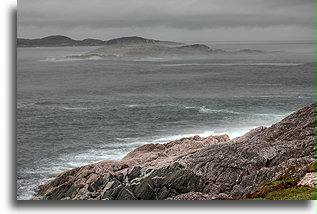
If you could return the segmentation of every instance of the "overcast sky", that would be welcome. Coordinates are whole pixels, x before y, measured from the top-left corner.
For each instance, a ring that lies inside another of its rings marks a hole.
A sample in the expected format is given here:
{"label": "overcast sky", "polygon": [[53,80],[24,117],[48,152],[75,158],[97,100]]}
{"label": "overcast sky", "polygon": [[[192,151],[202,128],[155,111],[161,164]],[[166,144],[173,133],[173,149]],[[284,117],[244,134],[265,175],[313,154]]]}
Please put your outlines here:
{"label": "overcast sky", "polygon": [[97,38],[104,40],[118,37],[135,35],[149,38],[179,41],[245,41],[268,40],[315,40],[315,0],[18,0],[18,38],[38,38],[50,35],[62,34],[76,39]]}

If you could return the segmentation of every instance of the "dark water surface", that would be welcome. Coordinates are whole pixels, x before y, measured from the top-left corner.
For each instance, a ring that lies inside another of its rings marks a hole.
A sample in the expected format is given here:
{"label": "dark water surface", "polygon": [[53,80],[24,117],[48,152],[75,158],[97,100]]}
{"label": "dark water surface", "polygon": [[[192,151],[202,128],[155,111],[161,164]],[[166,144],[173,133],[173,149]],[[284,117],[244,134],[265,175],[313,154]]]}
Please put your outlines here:
{"label": "dark water surface", "polygon": [[315,101],[315,44],[308,42],[301,43],[276,43],[241,44],[213,44],[218,48],[223,47],[228,50],[256,47],[258,49],[283,50],[287,52],[265,55],[235,56],[213,56],[203,59],[171,59],[147,58],[136,60],[105,60],[94,58],[83,60],[66,60],[63,56],[79,54],[95,49],[95,47],[47,48],[18,48],[18,52],[17,137],[18,199],[30,199],[34,193],[34,187],[44,182],[56,173],[71,168],[107,159],[120,159],[128,152],[142,144],[154,142],[166,142],[175,139],[196,134],[204,136],[223,133],[228,133],[231,138],[238,136],[255,127],[274,123],[296,110]]}

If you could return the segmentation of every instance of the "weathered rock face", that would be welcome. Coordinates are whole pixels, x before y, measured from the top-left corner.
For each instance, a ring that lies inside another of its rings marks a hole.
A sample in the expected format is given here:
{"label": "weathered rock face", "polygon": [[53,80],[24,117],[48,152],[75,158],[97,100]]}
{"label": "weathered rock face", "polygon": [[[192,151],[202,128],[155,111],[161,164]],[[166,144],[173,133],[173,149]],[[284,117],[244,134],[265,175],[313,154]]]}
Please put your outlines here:
{"label": "weathered rock face", "polygon": [[194,173],[173,160],[178,157],[218,143],[222,143],[229,140],[228,135],[219,135],[217,136],[211,136],[204,138],[197,136],[177,140],[164,144],[146,144],[132,151],[120,161],[104,161],[66,171],[60,174],[52,181],[38,187],[39,191],[35,199],[53,200],[72,199],[96,200],[99,199],[128,199],[128,193],[131,197],[129,199],[145,199],[138,191],[149,192],[153,187],[153,192],[147,195],[148,199],[162,199],[182,193],[201,190],[203,181]]}
{"label": "weathered rock face", "polygon": [[188,192],[192,190],[200,191],[202,185],[200,177],[196,175],[189,170],[184,169],[184,167],[176,162],[172,165],[158,169],[150,170],[143,172],[141,167],[134,167],[132,171],[128,175],[120,174],[111,178],[107,184],[109,188],[104,188],[100,195],[101,199],[106,199],[111,200],[115,199],[120,200],[158,200],[163,199],[174,196],[179,194]]}
{"label": "weathered rock face", "polygon": [[51,200],[148,200],[159,200],[163,199],[176,200],[212,200],[217,199],[221,200],[242,198],[256,190],[264,182],[274,180],[292,172],[291,176],[304,177],[306,173],[303,166],[310,165],[315,162],[315,103],[300,110],[268,128],[262,127],[252,130],[243,136],[232,140],[226,135],[203,138],[196,136],[173,141],[166,144],[148,144],[140,147],[131,152],[120,161],[104,161],[66,171],[58,175],[55,179],[39,187],[39,192],[34,199]]}
{"label": "weathered rock face", "polygon": [[253,135],[248,134],[240,139],[224,143],[211,146],[206,149],[195,152],[175,160],[184,164],[191,170],[205,179],[206,183],[203,189],[203,193],[224,193],[232,197],[237,198],[242,197],[255,190],[258,184],[271,180],[276,179],[280,176],[290,167],[297,164],[303,165],[303,162],[308,164],[315,161],[315,103],[300,110],[268,128],[261,128],[253,131]]}
{"label": "weathered rock face", "polygon": [[39,196],[34,199],[54,200],[65,199],[65,198],[77,200],[88,200],[92,199],[101,200],[159,200],[174,196],[191,191],[200,191],[203,184],[201,178],[191,171],[183,168],[185,167],[176,162],[168,167],[163,167],[159,169],[151,169],[145,170],[138,166],[135,167],[129,172],[113,174],[109,173],[103,176],[97,176],[96,174],[92,174],[89,179],[82,183],[74,183],[70,184],[71,181],[69,176],[62,175],[53,181],[50,185],[45,187],[40,190],[39,195],[44,193],[44,197]]}

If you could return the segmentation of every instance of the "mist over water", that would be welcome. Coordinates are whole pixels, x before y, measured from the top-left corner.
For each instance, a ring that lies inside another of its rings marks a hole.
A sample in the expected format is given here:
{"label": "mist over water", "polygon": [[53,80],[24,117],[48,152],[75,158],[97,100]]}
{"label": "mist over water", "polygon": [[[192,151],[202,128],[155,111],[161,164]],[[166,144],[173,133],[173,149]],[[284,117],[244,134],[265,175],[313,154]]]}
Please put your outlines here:
{"label": "mist over water", "polygon": [[198,134],[204,136],[226,133],[232,138],[240,135],[253,128],[263,125],[269,126],[302,107],[315,101],[315,44],[307,42],[297,43],[284,42],[276,43],[259,43],[237,44],[230,42],[221,44],[207,43],[211,48],[221,48],[227,50],[235,50],[247,48],[269,51],[283,51],[275,54],[233,56],[219,55],[206,58],[146,58],[134,60],[128,59],[122,60],[94,58],[76,60],[64,58],[65,56],[78,55],[95,49],[97,47],[23,48],[18,49],[17,139],[18,199],[30,199],[34,193],[34,187],[46,181],[55,174],[67,169],[107,159],[120,159],[133,149],[146,143],[165,143],[179,138]]}

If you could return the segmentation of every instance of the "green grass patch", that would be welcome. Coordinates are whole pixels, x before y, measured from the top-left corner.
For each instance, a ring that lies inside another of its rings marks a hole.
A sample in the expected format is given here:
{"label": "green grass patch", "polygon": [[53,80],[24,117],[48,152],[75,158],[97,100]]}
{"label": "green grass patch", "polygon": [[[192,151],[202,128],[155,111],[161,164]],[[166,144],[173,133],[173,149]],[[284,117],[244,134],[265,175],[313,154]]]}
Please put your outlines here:
{"label": "green grass patch", "polygon": [[268,200],[315,200],[315,193],[316,189],[313,189],[309,187],[303,186],[299,186],[301,187],[295,187],[277,191],[274,191],[270,193],[269,192],[265,198]]}
{"label": "green grass patch", "polygon": [[280,189],[284,187],[285,186],[292,186],[296,185],[299,180],[298,178],[287,178],[289,179],[278,180],[271,182],[269,182],[260,190],[265,192],[268,191],[272,191],[276,188],[280,188]]}
{"label": "green grass patch", "polygon": [[246,198],[246,200],[316,200],[316,189],[305,186],[298,186],[290,188],[274,191],[268,193],[263,197]]}
{"label": "green grass patch", "polygon": [[[307,186],[297,186],[297,184],[300,180],[300,178],[294,177],[283,176],[283,177],[277,180],[265,183],[258,190],[253,193],[246,196],[245,200],[316,200],[316,188],[312,188]],[[315,164],[309,164],[305,171],[314,170]],[[292,170],[288,171],[289,172]]]}
{"label": "green grass patch", "polygon": [[278,191],[294,187],[296,187],[297,184],[299,180],[299,178],[286,178],[288,179],[283,179],[269,182],[265,183],[262,188],[259,189],[255,192],[247,196],[247,198],[266,198],[268,194]]}
{"label": "green grass patch", "polygon": [[316,200],[316,189],[312,189],[312,191],[307,193],[306,191],[306,193],[298,194],[294,196],[287,199],[288,200]]}

